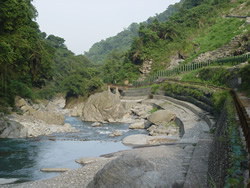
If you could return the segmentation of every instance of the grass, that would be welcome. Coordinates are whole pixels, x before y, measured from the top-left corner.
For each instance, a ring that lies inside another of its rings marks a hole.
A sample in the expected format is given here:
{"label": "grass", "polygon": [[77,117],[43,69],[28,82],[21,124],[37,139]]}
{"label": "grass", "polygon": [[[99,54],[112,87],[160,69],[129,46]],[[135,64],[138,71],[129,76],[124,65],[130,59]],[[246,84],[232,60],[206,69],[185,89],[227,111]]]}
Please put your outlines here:
{"label": "grass", "polygon": [[245,20],[241,20],[236,18],[219,18],[216,22],[215,24],[210,27],[207,27],[205,30],[201,32],[199,36],[193,39],[193,43],[199,46],[199,51],[196,53],[193,52],[190,57],[186,60],[186,62],[190,62],[195,58],[199,56],[200,54],[217,49],[230,42],[234,36],[238,35],[243,32],[244,28],[239,29],[241,25],[245,24]]}
{"label": "grass", "polygon": [[158,108],[154,107],[153,109],[148,112],[151,113],[151,114],[159,110]]}

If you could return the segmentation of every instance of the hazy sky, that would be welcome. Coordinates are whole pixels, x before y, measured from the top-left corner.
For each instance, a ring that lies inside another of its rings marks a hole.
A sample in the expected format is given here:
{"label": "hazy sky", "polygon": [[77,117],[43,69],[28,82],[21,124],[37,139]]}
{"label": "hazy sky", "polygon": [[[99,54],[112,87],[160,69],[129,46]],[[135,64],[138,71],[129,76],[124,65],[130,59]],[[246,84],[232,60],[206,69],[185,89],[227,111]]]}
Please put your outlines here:
{"label": "hazy sky", "polygon": [[33,0],[33,3],[37,10],[39,15],[38,16],[37,21],[40,26],[41,31],[61,37],[65,39],[67,47],[76,54],[81,54],[89,49],[94,43],[115,35],[134,22],[139,23],[146,20],[151,16],[155,16],[156,13],[162,13],[169,5],[181,1],[179,0]]}

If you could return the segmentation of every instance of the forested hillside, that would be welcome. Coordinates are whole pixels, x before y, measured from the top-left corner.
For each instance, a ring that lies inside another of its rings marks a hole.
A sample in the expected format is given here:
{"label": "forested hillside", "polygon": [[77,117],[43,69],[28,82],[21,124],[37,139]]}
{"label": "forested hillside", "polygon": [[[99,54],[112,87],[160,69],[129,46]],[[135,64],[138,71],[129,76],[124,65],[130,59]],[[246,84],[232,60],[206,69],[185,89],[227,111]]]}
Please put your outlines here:
{"label": "forested hillside", "polygon": [[14,106],[14,99],[16,95],[26,98],[34,99],[39,98],[50,98],[56,94],[54,93],[61,92],[67,94],[67,96],[82,95],[87,95],[99,88],[102,84],[102,80],[98,78],[99,72],[95,69],[91,68],[91,62],[84,56],[75,56],[72,52],[68,50],[64,43],[64,39],[53,35],[47,36],[46,33],[40,31],[38,25],[35,21],[37,14],[35,7],[31,4],[32,0],[19,0],[15,1],[11,0],[0,1],[0,88],[0,111],[6,111],[6,107],[10,106]]}
{"label": "forested hillside", "polygon": [[[231,41],[233,37],[243,33],[242,38],[249,47],[250,26],[245,24],[245,20],[234,18],[227,18],[226,15],[232,15],[249,16],[249,8],[250,2],[247,0],[241,0],[237,1],[231,0],[185,0],[170,6],[166,11],[155,16],[140,24],[134,23],[129,26],[129,28],[112,37],[95,44],[86,55],[75,55],[65,46],[63,38],[52,35],[47,36],[47,34],[39,30],[39,27],[35,20],[37,13],[35,7],[31,4],[32,0],[6,0],[0,2],[0,107],[14,106],[14,99],[17,95],[23,97],[32,99],[43,98],[51,99],[57,93],[63,93],[66,97],[77,96],[88,96],[97,91],[102,87],[103,83],[112,83],[123,84],[126,79],[130,82],[138,79],[140,75],[140,69],[144,62],[148,61],[152,62],[152,67],[151,74],[158,70],[167,69],[173,55],[179,55],[183,59],[184,63],[192,61],[200,55],[206,52],[217,49]],[[236,53],[245,53],[248,47]]]}
{"label": "forested hillside", "polygon": [[[128,28],[123,31],[122,31],[115,36],[106,39],[96,43],[92,46],[88,52],[85,52],[85,55],[95,64],[104,64],[105,60],[112,51],[119,51],[119,53],[123,53],[127,51],[130,47],[132,42],[135,37],[138,37],[139,24],[137,23],[132,23]],[[174,5],[170,5],[167,9],[167,10],[153,17],[148,18],[144,23],[145,25],[149,25],[150,24],[156,19],[160,22],[166,22],[170,16],[177,12],[180,7],[181,3],[177,3]]]}
{"label": "forested hillside", "polygon": [[[137,77],[140,73],[139,69],[145,61],[152,61],[152,67],[151,74],[158,70],[167,69],[170,64],[171,58],[173,56],[180,56],[184,62],[188,62],[192,61],[201,54],[221,47],[231,41],[237,35],[244,33],[242,40],[249,41],[249,25],[245,24],[246,20],[233,17],[234,18],[227,18],[226,15],[234,15],[249,16],[249,1],[245,0],[238,1],[226,0],[205,0],[201,1],[191,0],[186,0],[178,4],[179,7],[177,11],[174,15],[169,17],[168,21],[164,22],[159,22],[156,18],[151,24],[141,23],[138,32],[139,36],[133,40],[131,47],[122,57],[119,62],[116,56],[109,55],[108,61],[104,65],[104,67],[119,67],[119,69],[112,69],[105,75],[107,76],[106,80],[112,80],[111,82],[121,83],[128,78],[131,81]],[[132,67],[124,73],[122,67]],[[116,63],[112,64],[110,60],[113,58]],[[244,53],[243,49],[240,53]],[[108,76],[112,74],[112,78]]]}

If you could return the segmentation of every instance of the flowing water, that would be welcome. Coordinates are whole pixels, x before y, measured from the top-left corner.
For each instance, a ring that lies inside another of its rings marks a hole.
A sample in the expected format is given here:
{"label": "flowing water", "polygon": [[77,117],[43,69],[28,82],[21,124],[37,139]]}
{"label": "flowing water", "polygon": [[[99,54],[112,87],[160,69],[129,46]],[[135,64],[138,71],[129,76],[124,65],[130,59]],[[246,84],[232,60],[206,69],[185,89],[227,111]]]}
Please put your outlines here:
{"label": "flowing water", "polygon": [[[74,169],[82,166],[78,164],[74,160],[84,157],[96,157],[105,154],[123,150],[130,149],[130,147],[126,146],[121,143],[121,140],[125,137],[132,134],[146,134],[145,130],[128,130],[128,124],[120,123],[104,124],[100,127],[92,127],[90,122],[83,122],[79,119],[71,117],[66,117],[65,123],[69,123],[81,131],[77,133],[60,133],[54,134],[48,137],[43,136],[38,138],[24,139],[0,139],[0,178],[14,178],[18,179],[18,182],[22,182],[34,180],[39,180],[53,177],[59,174],[57,173],[45,173],[40,171],[41,168],[67,168]],[[124,135],[120,137],[108,137],[115,129]]]}

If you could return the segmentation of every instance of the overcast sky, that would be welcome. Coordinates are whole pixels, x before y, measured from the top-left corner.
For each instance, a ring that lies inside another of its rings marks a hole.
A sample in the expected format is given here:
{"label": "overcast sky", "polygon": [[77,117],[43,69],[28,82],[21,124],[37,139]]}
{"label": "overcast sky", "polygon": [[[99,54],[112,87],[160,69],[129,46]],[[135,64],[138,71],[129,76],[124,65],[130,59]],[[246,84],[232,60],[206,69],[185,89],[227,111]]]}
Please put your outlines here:
{"label": "overcast sky", "polygon": [[169,5],[181,1],[179,0],[33,0],[33,3],[39,13],[37,20],[41,31],[61,37],[65,39],[67,47],[76,54],[82,54],[90,48],[93,44],[109,37],[113,36],[122,31],[134,22],[139,23],[146,20],[151,16],[155,16],[156,13],[162,13]]}

